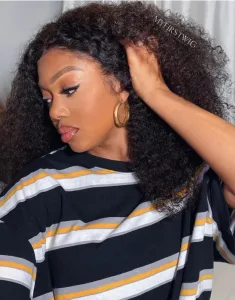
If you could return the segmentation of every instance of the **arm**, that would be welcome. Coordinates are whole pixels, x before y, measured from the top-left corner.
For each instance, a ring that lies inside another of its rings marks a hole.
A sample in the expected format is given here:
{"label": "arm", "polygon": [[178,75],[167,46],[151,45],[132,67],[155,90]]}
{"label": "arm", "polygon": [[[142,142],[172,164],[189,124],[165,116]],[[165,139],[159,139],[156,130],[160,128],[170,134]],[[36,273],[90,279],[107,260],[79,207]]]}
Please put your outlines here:
{"label": "arm", "polygon": [[216,116],[204,110],[176,95],[169,91],[158,89],[157,92],[146,100],[147,104],[179,134],[211,167],[219,176],[224,183],[224,194],[227,201],[231,207],[235,208],[235,135],[235,126]]}
{"label": "arm", "polygon": [[126,50],[130,71],[133,86],[138,94],[154,112],[155,112],[179,134],[212,168],[218,175],[224,183],[224,194],[228,203],[231,207],[235,208],[235,161],[234,157],[235,153],[235,126],[189,102],[170,91],[164,81],[156,57],[144,47],[140,45],[139,46],[127,41],[121,41]]}

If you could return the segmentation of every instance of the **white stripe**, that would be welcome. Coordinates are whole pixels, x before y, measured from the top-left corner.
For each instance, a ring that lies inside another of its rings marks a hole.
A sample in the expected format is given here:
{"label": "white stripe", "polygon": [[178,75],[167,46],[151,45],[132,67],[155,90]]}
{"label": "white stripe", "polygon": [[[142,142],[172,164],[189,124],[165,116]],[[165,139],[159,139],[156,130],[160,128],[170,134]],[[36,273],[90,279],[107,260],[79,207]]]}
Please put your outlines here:
{"label": "white stripe", "polygon": [[199,242],[203,241],[205,236],[210,237],[214,236],[213,235],[213,228],[212,224],[206,222],[205,224],[201,225],[199,225],[195,226],[193,230],[191,242]]}
{"label": "white stripe", "polygon": [[6,267],[0,266],[0,280],[3,280],[15,282],[24,286],[28,288],[32,294],[34,287],[34,280],[33,280],[31,275],[28,273],[22,270],[17,269],[9,267]]}
{"label": "white stripe", "polygon": [[[235,256],[228,248],[224,240],[223,239],[222,234],[219,230],[216,222],[214,220],[213,223],[213,230],[214,234],[218,237],[217,242],[218,240],[218,244],[216,242],[216,247],[221,256],[227,261],[233,264],[235,264]],[[225,257],[221,251],[220,251],[219,247],[224,251],[231,261],[228,261],[226,257]],[[214,240],[216,241],[215,238]]]}
{"label": "white stripe", "polygon": [[59,179],[57,180],[59,184],[63,187],[63,189],[67,191],[90,188],[99,187],[111,186],[122,185],[136,184],[138,182],[133,173],[113,173],[109,174],[91,174],[83,176],[79,176],[74,178]]}
{"label": "white stripe", "polygon": [[[231,261],[230,262],[231,263],[235,264],[235,256],[228,248],[226,244],[223,239],[222,234],[219,230],[217,224],[213,218],[212,213],[212,211],[208,197],[207,198],[208,206],[210,217],[211,217],[213,221],[212,225],[213,231],[213,235],[217,236],[218,238],[218,244],[217,244],[216,242],[216,247],[221,256],[227,261],[229,262],[224,255],[222,254],[224,253],[220,252],[220,249],[218,249],[218,246],[219,245],[220,248],[222,248]],[[214,240],[215,242],[215,239]]]}
{"label": "white stripe", "polygon": [[188,250],[188,249],[181,252],[180,253],[178,261],[177,270],[179,270],[183,268],[184,268],[186,262]]}
{"label": "white stripe", "polygon": [[[60,186],[66,191],[70,191],[83,189],[90,188],[121,185],[137,184],[138,182],[137,178],[135,177],[134,173],[119,173],[119,172],[108,174],[90,174],[82,176],[78,176],[73,178],[61,179],[55,179],[49,175],[50,170],[43,170],[43,169],[32,173],[24,178],[23,178],[8,191],[5,196],[0,198],[0,202],[2,201],[18,186],[29,180],[41,172],[44,172],[48,173],[48,176],[37,180],[31,184],[25,186],[6,201],[6,203],[0,207],[0,219],[16,207],[19,203],[23,202],[28,199],[32,198],[39,194],[48,190],[54,189],[55,187]],[[63,173],[63,170],[59,170],[58,173]],[[78,171],[80,171],[82,167],[78,167]],[[54,172],[51,174],[54,174],[55,170],[51,170]],[[65,168],[65,174],[67,173]]]}
{"label": "white stripe", "polygon": [[[58,182],[50,176],[46,176],[45,178],[39,179],[35,182],[22,188],[22,189],[15,192],[15,194],[6,201],[5,204],[0,207],[0,219],[12,210],[20,203],[26,201],[26,200],[35,196],[38,194],[43,192],[54,188],[58,186]],[[0,198],[0,202],[4,200],[7,196],[10,193],[19,185],[23,183],[33,177],[35,173],[32,173],[30,177],[29,178],[25,180],[24,178],[19,181],[16,185],[11,188],[5,196]],[[38,175],[38,170],[37,173]]]}
{"label": "white stripe", "polygon": [[199,283],[198,288],[198,289],[197,293],[196,298],[199,298],[201,294],[205,291],[211,291],[212,289],[213,283],[213,279],[207,279],[203,280]]}
{"label": "white stripe", "polygon": [[74,300],[78,299],[87,300],[92,300],[97,299],[108,300],[113,299],[111,300],[130,299],[130,297],[132,297],[144,294],[148,291],[153,289],[166,283],[173,280],[175,273],[175,267],[166,270],[149,277],[135,282],[130,284],[125,285],[108,291],[102,292],[98,294],[81,297],[75,298],[71,298]]}
{"label": "white stripe", "polygon": [[66,145],[64,146],[63,146],[60,148],[49,153],[42,156],[43,157],[48,156],[46,155],[51,155],[55,153],[63,150],[67,148],[67,145]]}
{"label": "white stripe", "polygon": [[[39,248],[34,249],[36,260],[38,262],[44,261],[46,252],[61,248],[70,247],[70,246],[88,243],[100,243],[109,238],[129,233],[130,231],[134,231],[144,227],[150,226],[159,222],[163,219],[166,215],[155,210],[152,210],[148,212],[141,215],[129,218],[126,218],[126,220],[122,221],[118,227],[114,229],[87,229],[72,231],[68,233],[62,234],[58,234],[54,236],[46,238],[46,233],[40,233],[36,236],[46,239],[46,245],[44,244]],[[213,231],[212,224],[206,223],[200,226],[195,226],[192,235],[191,242],[199,242],[203,240],[204,236],[208,236],[212,237]],[[35,237],[30,240],[30,244],[34,244]],[[145,203],[146,207],[147,204],[151,205],[150,201]],[[138,206],[134,212],[140,209]],[[75,220],[73,225],[77,225]],[[51,231],[50,230],[51,227],[46,230]],[[58,228],[57,224],[54,226]],[[100,222],[97,219],[96,222]]]}
{"label": "white stripe", "polygon": [[39,296],[35,298],[32,299],[34,300],[47,300],[54,299],[54,294],[51,292],[48,293],[40,296]]}
{"label": "white stripe", "polygon": [[47,245],[43,244],[42,247],[35,249],[34,250],[35,258],[37,263],[40,263],[44,261],[45,260],[46,246]]}
{"label": "white stripe", "polygon": [[234,235],[235,225],[235,211],[234,209],[231,215],[231,222],[230,229],[232,234]]}
{"label": "white stripe", "polygon": [[[141,215],[128,218],[124,221],[122,221],[118,227],[114,229],[113,228],[109,229],[87,229],[72,231],[68,233],[62,234],[58,234],[54,236],[46,238],[46,245],[44,244],[39,248],[34,249],[36,260],[38,262],[42,262],[45,256],[45,252],[53,250],[60,248],[68,247],[72,245],[76,245],[93,242],[100,243],[109,238],[112,238],[119,235],[123,235],[128,233],[128,232],[137,230],[141,228],[149,226],[162,220],[166,215],[155,210],[152,210],[148,212]],[[46,233],[41,233],[37,235],[41,237],[46,237]],[[31,238],[30,243],[33,245],[35,238]],[[137,211],[142,208],[137,207],[135,211]],[[149,207],[151,204],[149,201]],[[75,226],[76,222],[75,220],[74,224]],[[48,230],[50,231],[51,226]],[[144,203],[147,204],[148,202]]]}
{"label": "white stripe", "polygon": [[36,281],[32,280],[30,291],[30,299],[34,298],[33,297],[35,286],[35,282]]}
{"label": "white stripe", "polygon": [[[180,295],[179,300],[194,300],[200,297],[201,294],[206,291],[212,291],[213,279],[206,279],[202,281],[198,284],[197,291],[198,292],[194,295],[185,296],[181,296]],[[193,287],[192,289],[194,289]]]}

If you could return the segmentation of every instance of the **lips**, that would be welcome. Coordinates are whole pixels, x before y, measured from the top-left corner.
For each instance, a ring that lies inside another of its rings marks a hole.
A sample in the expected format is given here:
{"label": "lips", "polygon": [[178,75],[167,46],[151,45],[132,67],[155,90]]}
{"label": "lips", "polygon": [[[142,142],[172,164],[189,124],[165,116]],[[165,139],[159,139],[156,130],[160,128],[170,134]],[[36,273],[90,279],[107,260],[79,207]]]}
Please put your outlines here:
{"label": "lips", "polygon": [[78,128],[67,126],[62,126],[64,127],[60,127],[59,130],[58,130],[61,135],[61,138],[64,143],[68,143],[73,137],[77,132],[78,130]]}

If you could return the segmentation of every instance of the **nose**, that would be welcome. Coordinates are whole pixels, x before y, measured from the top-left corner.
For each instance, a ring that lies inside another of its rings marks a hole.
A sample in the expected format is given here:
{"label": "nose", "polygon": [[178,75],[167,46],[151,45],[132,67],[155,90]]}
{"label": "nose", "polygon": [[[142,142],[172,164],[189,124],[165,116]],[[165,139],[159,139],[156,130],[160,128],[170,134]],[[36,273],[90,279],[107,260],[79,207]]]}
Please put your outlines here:
{"label": "nose", "polygon": [[52,121],[57,121],[63,118],[69,117],[70,113],[69,110],[64,104],[62,100],[58,98],[54,98],[51,105],[49,112],[50,117]]}

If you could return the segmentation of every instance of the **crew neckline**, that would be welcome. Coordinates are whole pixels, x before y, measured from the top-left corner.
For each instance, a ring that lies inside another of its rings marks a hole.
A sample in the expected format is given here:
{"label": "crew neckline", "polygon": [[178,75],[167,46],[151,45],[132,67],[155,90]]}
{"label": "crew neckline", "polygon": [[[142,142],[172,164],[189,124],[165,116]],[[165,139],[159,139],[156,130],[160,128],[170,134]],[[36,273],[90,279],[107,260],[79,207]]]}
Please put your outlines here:
{"label": "crew neckline", "polygon": [[133,168],[131,162],[128,162],[116,160],[105,158],[91,154],[88,152],[83,152],[81,153],[75,152],[69,147],[66,148],[67,155],[71,156],[75,163],[76,163],[81,166],[86,166],[90,168],[95,167],[111,170],[119,172],[133,172]]}
{"label": "crew neckline", "polygon": [[98,156],[95,155],[87,152],[85,152],[83,153],[86,158],[97,167],[108,169],[116,171],[125,172],[131,172],[133,171],[132,166],[130,162],[121,161],[117,160],[114,160]]}

